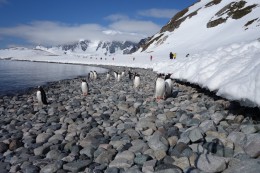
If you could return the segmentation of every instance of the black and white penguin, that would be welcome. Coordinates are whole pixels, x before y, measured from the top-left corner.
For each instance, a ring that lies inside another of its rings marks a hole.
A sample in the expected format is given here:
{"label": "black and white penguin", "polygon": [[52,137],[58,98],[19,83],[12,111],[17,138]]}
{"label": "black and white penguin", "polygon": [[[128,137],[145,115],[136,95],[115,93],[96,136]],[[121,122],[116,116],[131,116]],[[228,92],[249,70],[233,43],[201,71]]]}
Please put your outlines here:
{"label": "black and white penguin", "polygon": [[97,72],[95,70],[93,73],[93,79],[96,80],[97,80],[98,76]]}
{"label": "black and white penguin", "polygon": [[115,80],[118,80],[118,72],[114,71],[114,74]]}
{"label": "black and white penguin", "polygon": [[117,81],[120,82],[122,75],[123,74],[118,73],[117,77]]}
{"label": "black and white penguin", "polygon": [[84,96],[87,96],[88,94],[89,88],[88,84],[85,79],[80,80],[82,81],[81,86],[82,92]]}
{"label": "black and white penguin", "polygon": [[94,79],[94,75],[93,71],[90,71],[88,74],[88,80],[93,80]]}
{"label": "black and white penguin", "polygon": [[124,77],[125,74],[125,70],[123,70],[121,74],[121,77]]}
{"label": "black and white penguin", "polygon": [[155,96],[156,100],[164,99],[165,97],[165,80],[163,74],[159,73],[161,74],[158,74],[158,76],[156,80],[155,89]]}
{"label": "black and white penguin", "polygon": [[128,75],[130,80],[132,79],[133,73],[130,72],[132,71],[128,71]]}
{"label": "black and white penguin", "polygon": [[134,88],[138,88],[140,84],[140,75],[136,73],[134,75]]}
{"label": "black and white penguin", "polygon": [[107,72],[106,76],[106,80],[107,82],[110,78],[110,74],[111,73]]}
{"label": "black and white penguin", "polygon": [[170,79],[171,74],[167,74],[165,77],[165,96],[166,98],[172,96],[172,86],[173,86],[171,78]]}
{"label": "black and white penguin", "polygon": [[42,104],[47,105],[48,104],[45,92],[41,86],[38,86],[38,89],[36,94],[38,102],[38,103],[42,105]]}

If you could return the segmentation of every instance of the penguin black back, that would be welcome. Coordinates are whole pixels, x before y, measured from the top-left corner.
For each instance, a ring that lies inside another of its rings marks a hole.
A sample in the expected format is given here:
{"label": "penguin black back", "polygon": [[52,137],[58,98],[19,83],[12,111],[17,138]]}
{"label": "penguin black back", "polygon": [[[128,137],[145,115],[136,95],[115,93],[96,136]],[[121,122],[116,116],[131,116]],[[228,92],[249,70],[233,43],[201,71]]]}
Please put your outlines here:
{"label": "penguin black back", "polygon": [[41,86],[39,86],[38,89],[40,92],[41,96],[41,100],[43,104],[47,105],[48,104],[45,92]]}

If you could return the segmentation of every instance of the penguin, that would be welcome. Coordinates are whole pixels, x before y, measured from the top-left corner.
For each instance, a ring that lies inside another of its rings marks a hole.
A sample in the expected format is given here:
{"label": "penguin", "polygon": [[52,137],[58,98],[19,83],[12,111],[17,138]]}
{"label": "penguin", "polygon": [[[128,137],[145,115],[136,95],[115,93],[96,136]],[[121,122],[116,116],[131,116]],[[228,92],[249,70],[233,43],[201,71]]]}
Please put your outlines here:
{"label": "penguin", "polygon": [[93,79],[96,80],[97,80],[98,76],[97,72],[95,70],[93,73]]}
{"label": "penguin", "polygon": [[111,73],[107,72],[106,79],[107,82],[110,78],[110,74]]}
{"label": "penguin", "polygon": [[88,80],[93,80],[94,79],[94,75],[93,71],[90,71],[88,75]]}
{"label": "penguin", "polygon": [[118,80],[118,74],[115,70],[114,73],[115,80]]}
{"label": "penguin", "polygon": [[132,71],[128,71],[128,75],[130,80],[132,79],[132,75],[134,75],[130,72]]}
{"label": "penguin", "polygon": [[45,92],[41,86],[38,86],[37,95],[36,93],[37,97],[38,103],[41,104],[47,105],[48,104]]}
{"label": "penguin", "polygon": [[122,76],[119,72],[117,76],[117,81],[120,82]]}
{"label": "penguin", "polygon": [[125,70],[123,70],[121,74],[121,77],[124,77],[125,74]]}
{"label": "penguin", "polygon": [[157,99],[156,100],[164,99],[165,97],[165,80],[163,74],[159,73],[161,74],[158,74],[158,76],[156,80],[155,87],[155,96],[153,96]]}
{"label": "penguin", "polygon": [[140,75],[136,73],[134,75],[134,88],[138,88],[140,84]]}
{"label": "penguin", "polygon": [[165,96],[166,98],[172,96],[172,86],[173,86],[171,78],[170,79],[171,74],[167,74],[165,77]]}
{"label": "penguin", "polygon": [[82,81],[81,86],[82,92],[84,96],[88,95],[89,88],[88,84],[85,79],[80,80]]}

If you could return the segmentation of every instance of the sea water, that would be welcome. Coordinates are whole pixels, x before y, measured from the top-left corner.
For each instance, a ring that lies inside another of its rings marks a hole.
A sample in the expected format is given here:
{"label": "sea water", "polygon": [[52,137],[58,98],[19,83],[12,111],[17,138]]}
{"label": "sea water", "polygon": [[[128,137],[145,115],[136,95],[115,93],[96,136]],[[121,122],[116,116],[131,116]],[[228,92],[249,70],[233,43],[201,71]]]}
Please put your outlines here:
{"label": "sea water", "polygon": [[94,70],[98,73],[106,73],[107,69],[97,67],[93,67],[84,65],[60,64],[54,63],[32,62],[26,61],[20,61],[0,60],[0,96],[8,95],[12,95],[16,94],[20,92],[24,92],[30,88],[36,88],[37,86],[46,84],[48,82],[58,81],[64,79],[71,79],[79,76],[86,77],[89,72]]}

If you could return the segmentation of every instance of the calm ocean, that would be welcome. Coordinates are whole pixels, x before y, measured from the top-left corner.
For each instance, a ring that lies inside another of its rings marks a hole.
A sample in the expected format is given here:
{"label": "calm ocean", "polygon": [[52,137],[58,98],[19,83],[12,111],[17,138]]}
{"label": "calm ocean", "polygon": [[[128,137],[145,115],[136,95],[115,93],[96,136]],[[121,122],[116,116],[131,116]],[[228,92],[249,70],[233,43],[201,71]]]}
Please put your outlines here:
{"label": "calm ocean", "polygon": [[19,92],[23,92],[30,88],[35,87],[46,84],[48,82],[58,81],[64,79],[70,79],[74,78],[78,76],[86,76],[92,69],[92,71],[96,70],[99,73],[106,73],[107,69],[82,65],[59,64],[53,63],[32,62],[22,61],[18,61],[0,60],[0,96],[7,95],[13,95]]}

